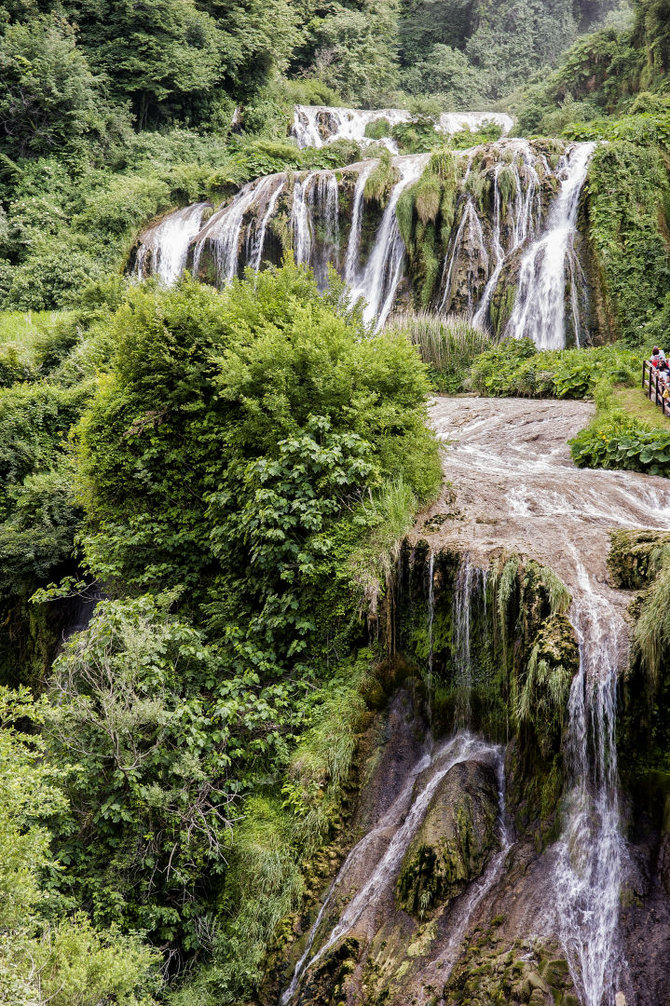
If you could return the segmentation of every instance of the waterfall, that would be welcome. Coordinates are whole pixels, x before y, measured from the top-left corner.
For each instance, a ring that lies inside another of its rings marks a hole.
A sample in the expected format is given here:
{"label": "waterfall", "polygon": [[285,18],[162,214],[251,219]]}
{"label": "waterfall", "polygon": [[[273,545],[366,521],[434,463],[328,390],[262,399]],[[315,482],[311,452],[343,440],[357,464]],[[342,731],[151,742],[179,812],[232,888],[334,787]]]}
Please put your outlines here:
{"label": "waterfall", "polygon": [[352,219],[347,250],[344,278],[348,284],[352,284],[359,266],[359,256],[362,228],[364,191],[367,180],[376,162],[371,161],[364,164],[359,172],[354,190],[352,212]]}
{"label": "waterfall", "polygon": [[433,634],[434,626],[435,604],[434,578],[435,574],[435,556],[431,550],[429,557],[428,570],[428,618],[427,622],[428,640],[427,690],[428,696],[428,717],[430,730],[432,730],[433,680],[434,642]]}
{"label": "waterfall", "polygon": [[470,640],[470,621],[473,587],[476,577],[476,572],[471,565],[469,554],[465,553],[461,560],[457,574],[453,602],[453,671],[456,694],[456,708],[455,719],[458,726],[468,726],[471,718],[471,704],[472,674]]}
{"label": "waterfall", "polygon": [[260,202],[271,188],[277,183],[277,175],[271,175],[245,185],[235,197],[231,203],[213,215],[195,239],[193,263],[193,272],[197,275],[200,265],[202,255],[206,242],[212,247],[218,282],[222,285],[230,283],[238,273],[239,264],[240,244],[244,218],[254,204]]}
{"label": "waterfall", "polygon": [[[522,261],[516,302],[506,330],[505,336],[518,339],[529,335],[540,349],[561,349],[565,344],[565,292],[567,263],[575,261],[574,243],[580,194],[586,178],[589,163],[595,147],[593,143],[575,144],[564,166],[560,191],[551,209],[544,234],[530,248]],[[577,319],[575,333],[579,343],[579,323]]]}
{"label": "waterfall", "polygon": [[321,171],[311,177],[311,185],[308,198],[308,209],[312,230],[319,235],[319,241],[314,243],[314,251],[310,261],[320,286],[325,289],[328,281],[328,264],[337,264],[339,260],[340,238],[339,209],[339,189],[337,177],[332,171]]}
{"label": "waterfall", "polygon": [[[288,1006],[294,1000],[304,973],[317,965],[329,951],[351,931],[364,914],[375,911],[383,895],[395,884],[404,857],[425,816],[432,798],[443,779],[455,765],[472,760],[493,760],[498,767],[501,760],[501,749],[477,738],[467,732],[461,732],[419,760],[411,771],[400,794],[389,809],[361,841],[357,843],[347,857],[330,889],[308,937],[306,949],[296,967],[290,984],[281,997],[282,1006]],[[319,950],[312,954],[328,907],[332,904],[336,893],[350,874],[370,853],[377,856],[364,883],[344,907],[337,921]],[[380,841],[383,847],[378,855]]]}
{"label": "waterfall", "polygon": [[311,214],[309,213],[305,190],[310,181],[309,176],[304,181],[296,180],[293,189],[292,226],[293,232],[293,247],[296,264],[309,264],[312,245],[311,220]]}
{"label": "waterfall", "polygon": [[152,273],[157,275],[165,285],[173,285],[185,269],[190,243],[201,229],[203,215],[210,207],[210,203],[200,202],[168,214],[164,219],[144,232],[136,256],[135,272],[138,279],[142,280]]}
{"label": "waterfall", "polygon": [[[542,184],[539,175],[551,177],[552,173],[544,155],[536,151],[528,141],[515,139],[493,144],[488,149],[497,153],[496,161],[485,169],[484,178],[490,179],[492,191],[492,218],[489,223],[488,211],[479,208],[475,199],[467,190],[466,182],[473,168],[473,150],[469,153],[467,169],[463,184],[466,191],[458,225],[450,242],[442,274],[440,311],[453,310],[455,297],[458,310],[465,309],[476,326],[487,327],[490,305],[506,267],[512,265],[520,249],[538,233],[542,220]],[[503,176],[508,187],[513,183],[514,195],[502,191]],[[456,282],[456,267],[461,265],[464,275],[460,283]]]}
{"label": "waterfall", "polygon": [[480,327],[486,324],[492,296],[497,287],[505,263],[525,243],[529,236],[534,235],[541,215],[541,204],[540,181],[530,149],[526,145],[517,147],[522,157],[522,165],[514,171],[515,194],[512,210],[512,217],[507,244],[504,244],[503,223],[502,194],[500,190],[500,175],[505,165],[497,164],[494,171],[494,207],[492,237],[492,245],[495,267],[487,284],[478,307],[473,317],[473,324]]}
{"label": "waterfall", "polygon": [[[142,280],[153,270],[166,282],[174,282],[190,260],[194,274],[225,287],[247,266],[258,272],[270,253],[276,262],[280,249],[267,245],[268,229],[277,221],[273,234],[286,251],[291,246],[297,263],[312,267],[321,290],[327,286],[330,265],[337,269],[350,288],[351,303],[362,297],[364,322],[379,329],[392,311],[405,270],[406,254],[396,214],[399,196],[423,174],[431,155],[395,156],[392,164],[398,175],[380,221],[376,218],[377,206],[365,201],[365,184],[378,162],[371,159],[338,171],[322,170],[295,173],[290,183],[286,173],[276,173],[248,183],[200,228],[207,204],[199,203],[170,215],[143,234],[136,259],[136,275]],[[441,313],[466,313],[477,327],[487,327],[501,287],[506,313],[496,315],[496,325],[512,338],[530,334],[540,347],[563,346],[566,310],[577,342],[583,341],[580,322],[589,287],[574,247],[579,199],[593,144],[574,145],[553,173],[541,148],[525,140],[509,139],[467,151],[467,169],[457,201],[455,221],[445,251],[437,302]],[[371,229],[371,214],[376,228],[373,244],[362,263],[361,242]],[[354,112],[336,109],[338,120],[349,122],[380,113]],[[345,205],[350,218],[346,249],[342,247],[346,224],[342,218]],[[545,214],[544,207],[557,181],[561,188]],[[312,108],[309,121],[314,125],[316,112]],[[513,290],[518,289],[515,303],[510,302]]]}
{"label": "waterfall", "polygon": [[504,137],[510,133],[514,125],[512,117],[504,113],[490,112],[463,112],[459,113],[442,113],[439,120],[439,132],[452,135],[463,130],[476,131],[489,124],[493,124],[499,126]]}
{"label": "waterfall", "polygon": [[[392,109],[363,110],[323,106],[312,106],[296,105],[294,112],[294,117],[291,132],[300,148],[311,147],[320,148],[329,143],[339,140],[352,140],[364,147],[376,142],[381,142],[393,153],[398,154],[398,146],[390,136],[390,130],[397,124],[412,122],[412,116],[406,110]],[[365,135],[368,125],[383,119],[389,123],[389,134],[378,141]]]}
{"label": "waterfall", "polygon": [[[320,148],[327,144],[340,140],[352,140],[364,147],[374,143],[382,143],[393,153],[398,153],[398,146],[391,136],[393,126],[418,121],[408,111],[400,109],[384,109],[368,110],[323,106],[295,105],[291,134],[300,148],[313,147]],[[509,115],[494,112],[443,113],[435,123],[436,132],[450,135],[463,130],[475,131],[490,123],[500,126],[503,135],[507,135],[515,123]],[[368,125],[381,121],[388,123],[388,134],[377,139],[365,136]]]}
{"label": "waterfall", "polygon": [[247,257],[247,264],[257,272],[260,270],[265,242],[268,224],[275,211],[278,199],[285,190],[286,182],[284,178],[280,176],[277,184],[268,202],[264,213],[253,239],[248,248]]}
{"label": "waterfall", "polygon": [[556,888],[558,916],[557,925],[576,987],[580,992],[584,1006],[613,1005],[618,961],[617,934],[622,866],[625,851],[619,825],[615,728],[619,640],[624,630],[623,619],[594,588],[590,577],[573,548],[581,592],[573,607],[571,618],[579,641],[580,665],[571,687],[568,710],[569,721],[566,760],[570,780],[564,832],[557,846]]}
{"label": "waterfall", "polygon": [[450,921],[448,942],[440,955],[424,968],[425,981],[426,985],[434,974],[443,985],[449,977],[460,953],[463,941],[475,912],[486,896],[501,878],[507,857],[515,840],[513,829],[507,813],[505,789],[504,752],[500,749],[496,759],[496,771],[498,783],[498,831],[500,847],[498,852],[494,855],[480,879],[473,882],[454,908]]}
{"label": "waterfall", "polygon": [[363,272],[352,285],[350,299],[352,304],[362,297],[367,302],[362,315],[367,325],[376,321],[376,329],[381,328],[391,310],[402,274],[405,250],[396,216],[396,207],[402,192],[420,177],[428,162],[430,154],[396,158],[393,162],[400,174],[400,179],[393,187],[376,236],[374,247]]}

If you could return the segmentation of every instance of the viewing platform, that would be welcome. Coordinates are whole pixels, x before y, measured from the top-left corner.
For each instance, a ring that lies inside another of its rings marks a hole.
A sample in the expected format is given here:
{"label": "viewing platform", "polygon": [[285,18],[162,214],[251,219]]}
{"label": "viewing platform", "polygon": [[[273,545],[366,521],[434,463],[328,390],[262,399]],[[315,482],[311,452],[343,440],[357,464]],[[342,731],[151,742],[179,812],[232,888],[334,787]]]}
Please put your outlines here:
{"label": "viewing platform", "polygon": [[662,412],[666,417],[670,418],[670,383],[666,384],[659,379],[659,375],[656,368],[650,360],[644,360],[642,370],[642,388],[649,399],[660,408]]}

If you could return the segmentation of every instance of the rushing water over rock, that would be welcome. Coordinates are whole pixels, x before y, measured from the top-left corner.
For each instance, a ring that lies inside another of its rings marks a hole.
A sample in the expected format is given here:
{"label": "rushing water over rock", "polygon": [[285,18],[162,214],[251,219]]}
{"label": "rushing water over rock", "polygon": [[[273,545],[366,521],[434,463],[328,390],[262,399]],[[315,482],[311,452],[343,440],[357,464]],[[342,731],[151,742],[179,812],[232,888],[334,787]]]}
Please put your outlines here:
{"label": "rushing water over rock", "polygon": [[626,632],[623,617],[599,592],[573,549],[580,587],[571,615],[579,639],[580,669],[572,684],[569,703],[569,724],[566,756],[571,785],[566,800],[566,824],[559,844],[556,877],[559,926],[575,983],[581,994],[584,1006],[613,1005],[618,971],[617,931],[624,845],[619,826],[617,756],[615,739],[616,687],[621,636]]}
{"label": "rushing water over rock", "polygon": [[508,337],[519,338],[531,334],[537,346],[542,349],[561,349],[565,344],[565,307],[566,273],[569,273],[571,302],[576,342],[580,341],[580,329],[576,295],[573,290],[579,276],[579,269],[574,250],[579,199],[595,144],[587,143],[575,146],[561,172],[562,182],[559,193],[551,209],[544,234],[530,248],[522,261],[516,303],[506,331]]}
{"label": "rushing water over rock", "polygon": [[420,177],[429,160],[428,153],[395,159],[394,163],[400,175],[400,179],[393,187],[375,238],[373,249],[365,267],[352,283],[350,295],[351,302],[355,302],[362,297],[366,303],[363,314],[364,319],[369,325],[376,321],[378,328],[382,326],[392,309],[398,285],[401,279],[405,250],[396,215],[396,209],[401,193]]}
{"label": "rushing water over rock", "polygon": [[[529,554],[558,572],[574,597],[569,615],[579,641],[580,665],[570,690],[566,758],[569,779],[562,834],[552,851],[555,864],[551,875],[556,918],[548,923],[561,939],[583,1006],[612,1006],[624,961],[617,934],[621,880],[626,855],[619,825],[615,736],[616,682],[627,656],[625,609],[630,596],[607,585],[606,561],[611,527],[670,529],[670,488],[665,480],[627,472],[578,470],[571,465],[566,440],[587,421],[593,406],[578,403],[440,399],[434,404],[433,421],[439,435],[450,442],[444,468],[464,512],[460,520],[440,524],[439,532],[424,534],[432,551],[448,546],[469,553],[472,561],[485,566],[490,556],[502,549]],[[444,505],[438,502],[427,515],[428,522]]]}
{"label": "rushing water over rock", "polygon": [[[421,758],[409,773],[402,791],[380,820],[350,852],[331,887],[308,937],[306,950],[296,966],[290,985],[282,995],[281,1002],[285,1006],[294,1001],[305,973],[316,967],[320,961],[354,929],[364,929],[374,918],[383,898],[392,891],[405,854],[423,821],[429,806],[440,784],[456,765],[475,761],[494,762],[499,780],[502,764],[501,749],[466,732],[461,732]],[[348,880],[361,865],[365,865],[366,879],[345,904],[327,935],[320,932],[338,893],[347,889]],[[504,785],[501,781],[499,785],[499,815],[502,822],[505,818]]]}
{"label": "rushing water over rock", "polygon": [[[258,272],[266,262],[279,263],[283,254],[291,249],[298,264],[311,266],[321,288],[327,287],[329,266],[335,266],[350,288],[352,302],[363,297],[365,323],[382,327],[400,298],[412,298],[413,259],[408,260],[397,214],[399,200],[427,170],[430,154],[396,156],[391,163],[397,178],[381,208],[374,196],[366,196],[366,183],[379,163],[375,158],[343,169],[274,174],[249,182],[199,229],[207,204],[175,211],[143,234],[136,257],[136,274],[140,279],[156,270],[166,282],[173,282],[187,265],[198,277],[223,287],[249,267]],[[592,145],[573,145],[554,171],[542,144],[508,138],[461,154],[452,228],[443,235],[441,279],[432,294],[433,308],[443,314],[466,313],[478,327],[493,327],[497,335],[530,336],[542,347],[564,345],[566,329],[579,341],[583,334],[582,305],[589,299],[585,275],[575,249],[577,211]]]}
{"label": "rushing water over rock", "polygon": [[144,232],[136,256],[136,276],[141,280],[154,273],[167,285],[172,285],[180,276],[186,265],[190,243],[200,231],[204,214],[210,207],[208,203],[200,202],[172,213]]}

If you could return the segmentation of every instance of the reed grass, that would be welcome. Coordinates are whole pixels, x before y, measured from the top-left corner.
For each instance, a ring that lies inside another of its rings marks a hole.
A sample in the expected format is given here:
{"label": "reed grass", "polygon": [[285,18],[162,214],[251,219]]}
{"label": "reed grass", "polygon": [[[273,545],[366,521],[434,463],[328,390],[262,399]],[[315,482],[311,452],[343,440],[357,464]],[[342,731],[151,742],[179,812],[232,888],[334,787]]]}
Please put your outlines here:
{"label": "reed grass", "polygon": [[491,349],[493,343],[488,333],[477,328],[464,316],[451,316],[444,319],[427,311],[397,315],[393,320],[394,325],[406,334],[412,343],[418,347],[422,360],[430,367],[437,389],[454,392],[462,389],[467,372],[475,358]]}

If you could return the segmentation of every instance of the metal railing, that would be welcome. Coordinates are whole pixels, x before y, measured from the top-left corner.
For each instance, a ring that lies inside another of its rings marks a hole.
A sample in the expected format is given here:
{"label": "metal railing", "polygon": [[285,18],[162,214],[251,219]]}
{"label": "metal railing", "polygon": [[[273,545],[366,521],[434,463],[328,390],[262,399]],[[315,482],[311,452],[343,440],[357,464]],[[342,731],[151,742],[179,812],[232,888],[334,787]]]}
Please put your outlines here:
{"label": "metal railing", "polygon": [[660,408],[664,415],[670,417],[670,398],[663,395],[666,389],[666,385],[659,380],[658,372],[656,368],[649,360],[644,360],[642,368],[642,388],[650,400]]}

